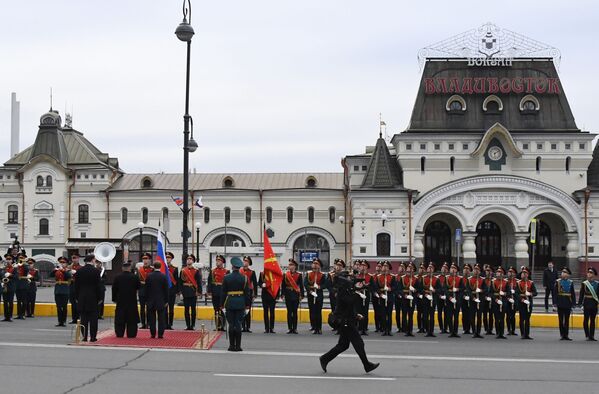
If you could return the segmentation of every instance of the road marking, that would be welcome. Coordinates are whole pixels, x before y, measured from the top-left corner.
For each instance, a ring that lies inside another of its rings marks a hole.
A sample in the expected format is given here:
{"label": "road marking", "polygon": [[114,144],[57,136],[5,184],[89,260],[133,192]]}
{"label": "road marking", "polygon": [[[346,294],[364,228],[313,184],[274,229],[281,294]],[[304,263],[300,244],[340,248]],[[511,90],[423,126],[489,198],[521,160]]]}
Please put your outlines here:
{"label": "road marking", "polygon": [[[256,351],[230,352],[224,350],[215,350],[203,351],[191,349],[175,349],[132,347],[127,347],[77,346],[61,344],[51,344],[8,342],[0,342],[0,346],[11,347],[54,348],[85,350],[93,350],[97,351],[104,350],[139,351],[151,350],[153,352],[174,352],[185,353],[190,352],[207,355],[248,356],[301,357],[320,357],[322,353],[296,352]],[[516,363],[549,364],[576,364],[599,365],[599,360],[550,359],[522,358],[507,358],[450,356],[436,355],[430,356],[408,355],[375,355],[369,355],[369,358],[376,359],[403,360],[413,361],[417,360],[428,361],[486,362],[495,363]],[[358,356],[354,354],[342,354],[338,357],[345,358],[357,358]]]}
{"label": "road marking", "polygon": [[395,340],[375,339],[364,339],[364,342],[368,343],[369,342],[383,342],[391,344],[392,343],[405,343],[424,344],[437,344],[440,342],[438,341],[434,341],[414,340]]}
{"label": "road marking", "polygon": [[33,331],[51,332],[59,332],[67,334],[71,333],[65,329],[33,329]]}
{"label": "road marking", "polygon": [[357,377],[335,376],[313,376],[291,375],[265,375],[243,374],[215,374],[212,376],[227,377],[232,377],[255,378],[263,378],[286,379],[316,379],[339,380],[364,380],[387,381],[395,381],[397,378],[390,378],[368,377]]}

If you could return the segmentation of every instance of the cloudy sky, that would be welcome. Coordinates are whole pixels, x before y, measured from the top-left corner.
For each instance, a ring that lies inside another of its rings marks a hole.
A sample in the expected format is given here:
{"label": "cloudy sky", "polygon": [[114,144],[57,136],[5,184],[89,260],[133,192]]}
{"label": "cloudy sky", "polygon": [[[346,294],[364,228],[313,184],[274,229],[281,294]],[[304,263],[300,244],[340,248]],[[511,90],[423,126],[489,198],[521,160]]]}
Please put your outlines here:
{"label": "cloudy sky", "polygon": [[[237,0],[217,1],[193,0],[192,24],[196,32],[192,45],[191,110],[200,147],[191,157],[191,167],[201,172],[341,171],[340,160],[344,155],[359,153],[377,139],[379,111],[387,123],[389,136],[406,128],[421,76],[416,54],[420,48],[491,21],[495,24],[560,48],[562,55],[560,76],[579,128],[599,133],[596,98],[599,82],[593,71],[598,63],[599,5],[592,0],[571,2],[567,9],[562,1],[482,1],[312,0]],[[0,9],[0,160],[10,158],[10,92],[17,92],[21,105],[21,149],[34,142],[40,115],[49,110],[49,90],[54,89],[54,109],[72,111],[74,128],[83,132],[101,150],[119,158],[125,172],[180,172],[184,100],[185,44],[177,40],[173,31],[182,18],[181,1],[102,0],[4,1]]]}

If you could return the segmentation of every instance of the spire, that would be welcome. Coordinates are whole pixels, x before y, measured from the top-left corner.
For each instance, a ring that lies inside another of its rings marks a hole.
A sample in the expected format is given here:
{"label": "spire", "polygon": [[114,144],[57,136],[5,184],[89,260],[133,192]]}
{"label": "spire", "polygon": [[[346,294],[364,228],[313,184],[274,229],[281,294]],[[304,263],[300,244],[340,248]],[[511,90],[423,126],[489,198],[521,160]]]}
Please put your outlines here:
{"label": "spire", "polygon": [[591,162],[588,168],[587,173],[587,185],[593,188],[599,188],[599,144],[597,144],[594,149]]}
{"label": "spire", "polygon": [[[378,139],[369,164],[367,172],[361,187],[364,188],[397,188],[403,186],[403,172],[395,156],[390,154],[386,141],[382,136],[382,131],[380,131]],[[381,120],[382,126],[385,123]]]}

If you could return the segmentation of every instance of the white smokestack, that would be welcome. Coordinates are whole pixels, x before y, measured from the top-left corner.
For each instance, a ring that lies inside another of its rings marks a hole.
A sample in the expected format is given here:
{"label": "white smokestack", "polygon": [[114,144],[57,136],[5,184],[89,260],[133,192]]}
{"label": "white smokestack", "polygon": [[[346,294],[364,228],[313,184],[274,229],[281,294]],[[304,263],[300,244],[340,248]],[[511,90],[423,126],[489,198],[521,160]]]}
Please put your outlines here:
{"label": "white smokestack", "polygon": [[11,95],[11,150],[10,154],[12,158],[19,153],[20,124],[20,102],[16,100],[16,93],[12,92]]}

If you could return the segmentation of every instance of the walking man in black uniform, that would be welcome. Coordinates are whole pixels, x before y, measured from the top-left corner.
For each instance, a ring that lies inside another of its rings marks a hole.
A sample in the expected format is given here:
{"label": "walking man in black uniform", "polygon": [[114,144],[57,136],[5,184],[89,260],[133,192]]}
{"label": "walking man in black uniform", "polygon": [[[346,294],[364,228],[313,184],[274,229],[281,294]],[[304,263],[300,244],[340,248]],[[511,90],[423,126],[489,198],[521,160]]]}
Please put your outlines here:
{"label": "walking man in black uniform", "polygon": [[112,291],[112,300],[116,305],[115,316],[114,321],[115,333],[117,337],[122,338],[126,332],[127,338],[134,338],[137,336],[139,317],[137,299],[137,292],[141,285],[138,277],[131,272],[131,262],[128,261],[122,264],[122,273],[118,274],[113,282]]}

